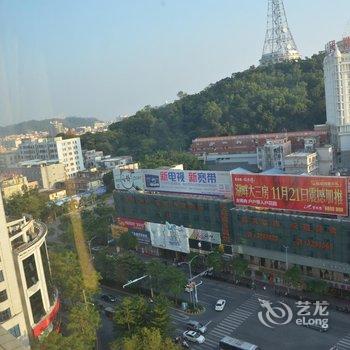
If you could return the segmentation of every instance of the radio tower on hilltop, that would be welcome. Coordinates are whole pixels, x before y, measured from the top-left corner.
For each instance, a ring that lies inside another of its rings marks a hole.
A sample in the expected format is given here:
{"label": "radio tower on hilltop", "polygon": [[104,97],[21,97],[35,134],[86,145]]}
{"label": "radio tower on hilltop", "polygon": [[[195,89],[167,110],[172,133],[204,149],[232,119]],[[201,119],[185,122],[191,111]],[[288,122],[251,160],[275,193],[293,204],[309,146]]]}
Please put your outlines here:
{"label": "radio tower on hilltop", "polygon": [[263,65],[271,64],[291,60],[297,60],[301,58],[294,40],[289,28],[284,7],[283,0],[268,0],[268,6],[267,27],[262,56],[259,62]]}

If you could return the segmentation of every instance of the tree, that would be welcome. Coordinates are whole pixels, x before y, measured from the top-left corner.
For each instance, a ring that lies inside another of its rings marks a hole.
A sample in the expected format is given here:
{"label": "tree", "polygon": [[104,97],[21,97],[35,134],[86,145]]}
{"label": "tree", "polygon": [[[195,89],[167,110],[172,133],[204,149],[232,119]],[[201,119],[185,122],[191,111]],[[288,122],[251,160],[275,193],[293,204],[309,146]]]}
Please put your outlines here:
{"label": "tree", "polygon": [[107,252],[103,249],[98,252],[95,256],[95,260],[94,261],[95,267],[99,273],[100,273],[103,280],[108,281],[112,281],[117,279],[116,274],[116,268],[115,266],[116,260],[114,257],[108,256]]}
{"label": "tree", "polygon": [[207,265],[208,267],[212,267],[215,273],[216,272],[221,271],[223,267],[223,263],[222,256],[218,251],[212,251],[207,257]]}
{"label": "tree", "polygon": [[306,283],[306,290],[310,292],[314,293],[318,295],[325,295],[328,291],[329,287],[327,283],[325,281],[319,280],[308,280]]}
{"label": "tree", "polygon": [[169,301],[163,296],[158,296],[150,306],[151,310],[150,313],[150,323],[149,321],[150,326],[159,330],[162,336],[166,335],[168,332],[170,324],[169,303]]}
{"label": "tree", "polygon": [[138,256],[130,252],[126,252],[118,255],[115,262],[116,271],[116,275],[117,281],[124,283],[129,280],[134,279],[140,277],[144,274],[146,269],[145,264]]}
{"label": "tree", "polygon": [[101,322],[100,315],[93,305],[87,303],[84,305],[80,304],[75,306],[70,310],[69,317],[69,322],[67,328],[68,331],[75,340],[79,342],[80,341],[85,344],[85,349],[93,349],[96,341],[97,331],[101,327]]}
{"label": "tree", "polygon": [[107,191],[107,192],[111,193],[114,189],[114,185],[113,172],[111,171],[103,175],[103,182],[106,187]]}
{"label": "tree", "polygon": [[167,266],[165,275],[162,283],[163,283],[161,290],[165,293],[169,293],[175,298],[177,298],[183,293],[185,285],[187,284],[187,278],[184,273],[184,272],[173,266]]}
{"label": "tree", "polygon": [[293,267],[287,270],[285,274],[285,279],[287,283],[290,283],[293,287],[297,287],[300,285],[301,281],[301,273],[300,268],[296,267],[298,266],[293,266]]}
{"label": "tree", "polygon": [[112,350],[139,350],[143,349],[152,350],[180,350],[179,346],[173,343],[171,339],[166,337],[162,337],[160,331],[155,328],[142,328],[139,332],[133,335],[129,338],[125,338],[124,340],[120,341],[114,342],[111,347]]}
{"label": "tree", "polygon": [[136,247],[138,243],[138,241],[136,237],[130,232],[126,232],[126,233],[121,234],[118,240],[118,246],[124,250],[134,250]]}
{"label": "tree", "polygon": [[52,271],[53,282],[60,292],[63,301],[68,304],[72,304],[84,301],[83,290],[82,292],[83,279],[78,260],[76,255],[71,251],[64,251],[62,252],[55,252],[50,254],[50,258]]}
{"label": "tree", "polygon": [[147,303],[143,297],[137,296],[133,297],[127,297],[123,298],[122,302],[116,310],[115,314],[114,319],[115,324],[119,332],[123,334],[130,335],[136,332],[147,323]]}
{"label": "tree", "polygon": [[240,278],[244,276],[248,268],[248,261],[242,258],[238,257],[236,258],[234,258],[232,262],[233,272],[234,272],[235,278]]}

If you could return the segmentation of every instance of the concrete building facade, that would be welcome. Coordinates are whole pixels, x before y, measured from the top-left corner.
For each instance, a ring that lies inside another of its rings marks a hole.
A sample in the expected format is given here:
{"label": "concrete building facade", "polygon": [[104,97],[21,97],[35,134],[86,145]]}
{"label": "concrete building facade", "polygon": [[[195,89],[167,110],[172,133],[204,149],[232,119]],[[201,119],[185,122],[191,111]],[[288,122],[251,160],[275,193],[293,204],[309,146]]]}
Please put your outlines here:
{"label": "concrete building facade", "polygon": [[326,103],[327,123],[330,127],[331,137],[331,143],[336,146],[338,153],[337,162],[339,166],[346,167],[350,167],[350,37],[347,37],[338,42],[332,41],[326,45],[326,55],[324,59],[324,73],[325,91]]}
{"label": "concrete building facade", "polygon": [[57,137],[53,138],[42,138],[34,140],[23,140],[19,147],[20,156],[22,161],[35,160],[57,160],[65,165],[65,170],[67,177],[72,177],[79,171],[84,170],[84,164],[81,146],[80,142],[80,138],[76,138],[62,139],[62,137]]}
{"label": "concrete building facade", "polygon": [[20,340],[28,349],[30,339],[41,335],[52,328],[59,309],[59,301],[57,291],[52,285],[46,243],[47,229],[45,225],[26,216],[10,222],[6,222],[2,198],[0,197],[0,294],[0,321],[3,328]]}

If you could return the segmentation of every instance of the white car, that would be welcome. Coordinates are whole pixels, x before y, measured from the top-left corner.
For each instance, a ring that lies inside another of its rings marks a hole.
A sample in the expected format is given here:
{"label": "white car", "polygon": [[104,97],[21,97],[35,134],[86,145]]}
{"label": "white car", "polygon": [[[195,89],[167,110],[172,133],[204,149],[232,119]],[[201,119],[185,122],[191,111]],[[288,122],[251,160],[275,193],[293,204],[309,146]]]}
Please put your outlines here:
{"label": "white car", "polygon": [[226,300],[222,299],[220,299],[216,302],[215,307],[215,311],[223,311],[224,308],[226,304]]}
{"label": "white car", "polygon": [[188,330],[183,333],[183,337],[187,340],[192,342],[200,344],[204,343],[205,339],[205,337],[199,333],[194,331]]}

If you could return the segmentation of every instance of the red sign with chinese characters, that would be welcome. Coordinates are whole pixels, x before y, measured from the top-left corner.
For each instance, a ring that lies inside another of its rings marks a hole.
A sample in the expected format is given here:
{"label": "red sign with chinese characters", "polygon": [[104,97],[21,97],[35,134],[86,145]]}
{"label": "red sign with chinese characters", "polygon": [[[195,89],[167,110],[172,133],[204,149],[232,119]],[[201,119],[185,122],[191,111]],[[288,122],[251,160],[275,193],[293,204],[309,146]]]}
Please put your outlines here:
{"label": "red sign with chinese characters", "polygon": [[239,174],[232,174],[233,190],[234,203],[239,206],[251,206],[270,209],[295,211],[302,212],[309,212],[323,214],[348,216],[347,201],[348,196],[347,185],[347,177],[315,176],[279,175]]}
{"label": "red sign with chinese characters", "polygon": [[122,217],[117,217],[116,219],[116,223],[120,226],[130,229],[143,230],[145,230],[145,221],[137,219],[134,219]]}

